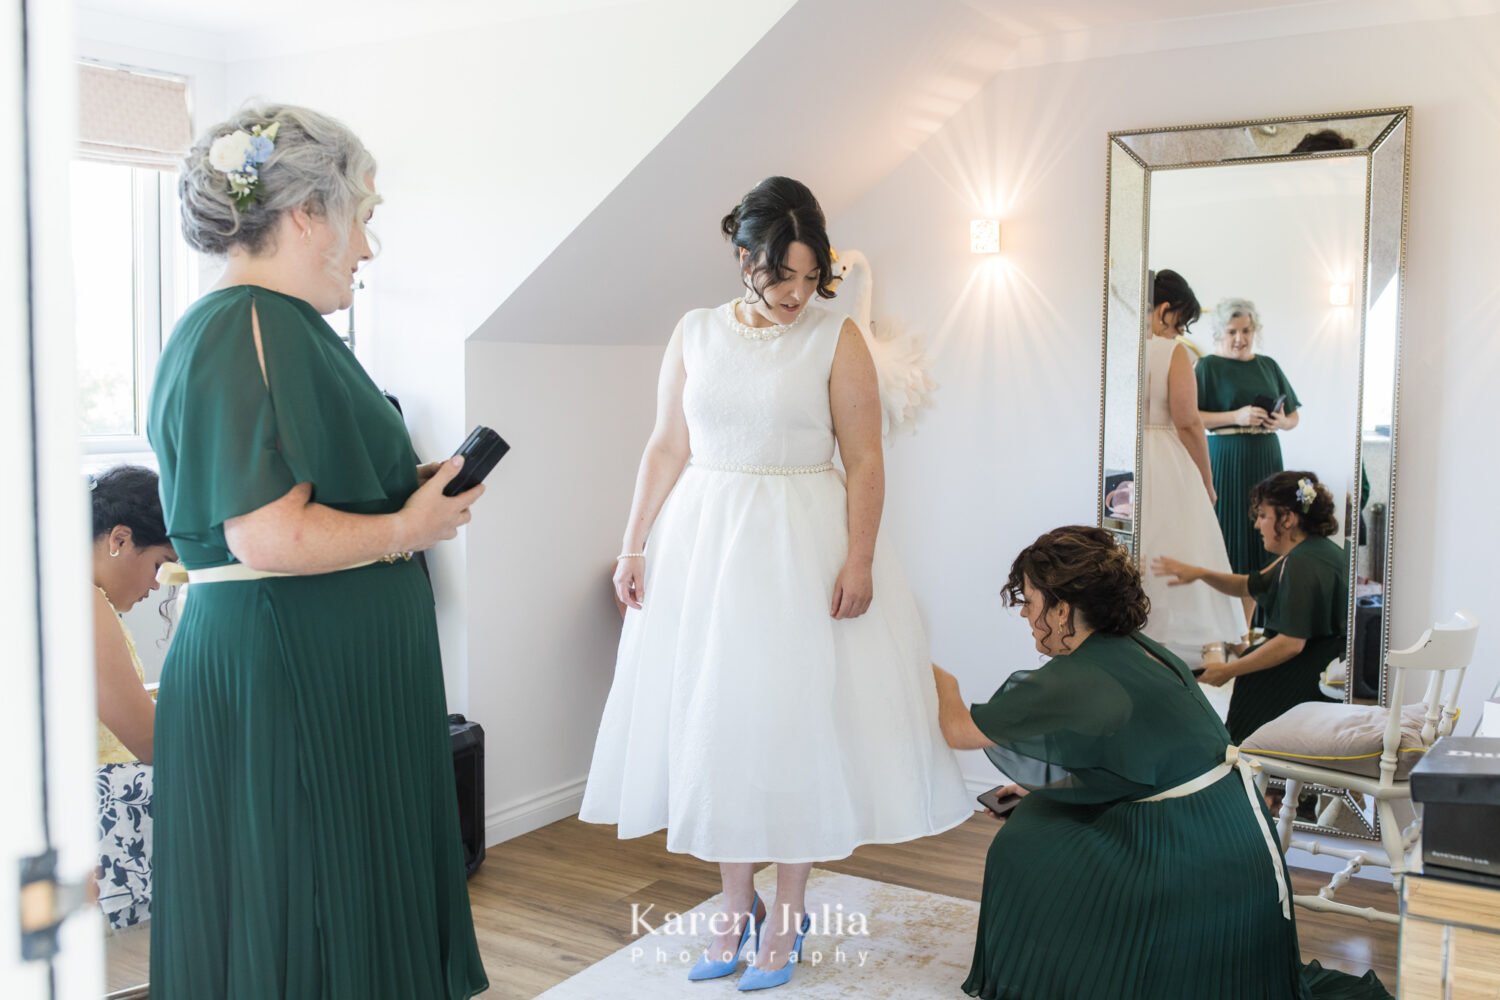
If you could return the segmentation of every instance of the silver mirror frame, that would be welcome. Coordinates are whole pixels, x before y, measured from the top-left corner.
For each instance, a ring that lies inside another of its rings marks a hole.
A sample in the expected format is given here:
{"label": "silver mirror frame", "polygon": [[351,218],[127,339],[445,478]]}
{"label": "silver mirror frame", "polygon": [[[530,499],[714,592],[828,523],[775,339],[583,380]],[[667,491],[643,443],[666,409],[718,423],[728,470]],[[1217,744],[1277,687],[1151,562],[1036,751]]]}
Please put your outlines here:
{"label": "silver mirror frame", "polygon": [[[1390,108],[1115,131],[1109,134],[1106,167],[1105,251],[1102,311],[1100,429],[1096,515],[1099,525],[1109,530],[1134,554],[1139,552],[1139,505],[1128,520],[1111,516],[1105,502],[1113,480],[1128,472],[1141,483],[1142,419],[1151,181],[1154,171],[1354,156],[1365,158],[1364,254],[1358,292],[1359,380],[1350,480],[1357,497],[1365,462],[1363,437],[1371,407],[1382,401],[1366,394],[1369,386],[1391,385],[1390,457],[1384,534],[1371,531],[1371,558],[1382,574],[1384,605],[1380,628],[1378,704],[1388,704],[1387,659],[1393,602],[1400,375],[1411,138],[1411,107]],[[1345,701],[1354,700],[1353,647],[1355,641],[1358,509],[1345,521],[1351,584],[1348,610]],[[1354,149],[1291,155],[1290,149],[1305,133],[1331,127],[1356,140]],[[1379,348],[1372,346],[1372,319],[1382,325]],[[1129,463],[1110,470],[1109,459],[1129,452]],[[1151,502],[1137,491],[1136,504]]]}

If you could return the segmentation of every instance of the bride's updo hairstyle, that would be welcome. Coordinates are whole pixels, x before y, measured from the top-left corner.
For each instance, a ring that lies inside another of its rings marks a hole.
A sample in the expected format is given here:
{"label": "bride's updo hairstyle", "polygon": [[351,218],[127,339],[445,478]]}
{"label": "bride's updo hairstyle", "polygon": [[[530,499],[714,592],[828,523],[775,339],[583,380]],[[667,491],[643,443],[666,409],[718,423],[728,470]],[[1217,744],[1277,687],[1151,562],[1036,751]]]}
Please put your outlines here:
{"label": "bride's updo hairstyle", "polygon": [[[248,107],[204,132],[183,161],[179,185],[183,233],[187,242],[200,252],[221,257],[236,247],[256,256],[274,250],[274,233],[281,215],[288,210],[302,208],[325,220],[337,236],[333,257],[342,256],[349,231],[356,219],[362,221],[380,200],[368,183],[376,168],[375,160],[356,135],[338,120],[303,107],[268,104]],[[277,125],[273,151],[259,169],[254,199],[241,210],[230,187],[229,176],[210,163],[210,147],[219,136]]]}
{"label": "bride's updo hairstyle", "polygon": [[1280,537],[1279,515],[1284,512],[1291,513],[1297,520],[1299,528],[1309,536],[1332,536],[1338,532],[1339,526],[1333,495],[1314,473],[1309,471],[1282,471],[1264,479],[1253,488],[1251,495],[1250,516],[1255,518],[1263,507],[1270,506],[1278,516],[1277,533]]}
{"label": "bride's updo hairstyle", "polygon": [[1002,592],[1006,606],[1015,607],[1025,602],[1024,583],[1028,580],[1042,598],[1044,614],[1061,601],[1067,601],[1073,610],[1063,639],[1076,635],[1079,619],[1095,631],[1124,637],[1144,627],[1151,605],[1142,588],[1140,573],[1126,550],[1103,528],[1084,526],[1064,526],[1045,533],[1016,557]]}
{"label": "bride's updo hairstyle", "polygon": [[1163,269],[1152,273],[1150,306],[1153,310],[1164,302],[1168,307],[1168,313],[1179,329],[1187,330],[1201,316],[1201,304],[1187,281],[1178,273],[1169,269]]}
{"label": "bride's updo hairstyle", "polygon": [[787,279],[786,260],[791,243],[801,242],[812,251],[819,270],[818,295],[824,299],[834,298],[835,275],[824,213],[808,186],[790,178],[773,176],[758,183],[721,222],[721,231],[734,247],[736,256],[741,249],[748,252],[743,274],[752,301],[762,298],[766,288]]}

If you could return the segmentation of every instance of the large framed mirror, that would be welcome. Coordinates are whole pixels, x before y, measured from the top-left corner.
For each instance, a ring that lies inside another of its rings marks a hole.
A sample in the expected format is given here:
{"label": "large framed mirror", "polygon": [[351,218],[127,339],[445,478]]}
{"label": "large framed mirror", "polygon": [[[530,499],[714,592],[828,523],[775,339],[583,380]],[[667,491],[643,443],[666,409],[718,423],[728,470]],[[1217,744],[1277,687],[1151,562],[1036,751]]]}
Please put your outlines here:
{"label": "large framed mirror", "polygon": [[[1271,469],[1312,471],[1332,496],[1328,558],[1344,564],[1347,595],[1335,612],[1348,624],[1317,679],[1322,696],[1372,704],[1386,702],[1385,656],[1392,599],[1400,327],[1411,109],[1386,109],[1112,132],[1108,146],[1098,518],[1151,571],[1149,560],[1184,545],[1207,498],[1235,573],[1275,563],[1251,517],[1250,489]],[[1168,477],[1159,432],[1169,432],[1194,450],[1182,412],[1163,410],[1166,387],[1192,384],[1209,454],[1191,455],[1191,468],[1212,469],[1213,496],[1205,497],[1196,473]],[[1367,838],[1377,833],[1373,813],[1356,800],[1325,795],[1298,813],[1314,824]],[[1182,330],[1153,321],[1153,295],[1164,271],[1176,272],[1201,304],[1201,319]],[[1254,602],[1242,602],[1247,633],[1258,624]],[[1186,659],[1199,651],[1176,646]],[[1180,497],[1197,489],[1193,505]]]}

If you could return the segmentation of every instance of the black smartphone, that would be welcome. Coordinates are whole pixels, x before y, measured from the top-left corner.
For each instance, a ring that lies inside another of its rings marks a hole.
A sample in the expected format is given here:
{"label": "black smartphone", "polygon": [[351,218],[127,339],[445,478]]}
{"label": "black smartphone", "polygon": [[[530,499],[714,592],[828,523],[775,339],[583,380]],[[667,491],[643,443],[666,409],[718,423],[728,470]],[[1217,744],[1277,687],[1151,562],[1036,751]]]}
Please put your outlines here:
{"label": "black smartphone", "polygon": [[992,812],[1002,817],[1008,815],[1022,800],[1023,796],[1013,793],[1002,797],[998,794],[1004,786],[997,787],[977,796],[979,802]]}
{"label": "black smartphone", "polygon": [[479,485],[509,449],[509,445],[492,429],[481,425],[476,427],[454,454],[464,456],[464,465],[456,476],[443,488],[444,495],[452,497]]}
{"label": "black smartphone", "polygon": [[1286,395],[1282,394],[1274,398],[1266,395],[1257,395],[1252,402],[1253,405],[1265,410],[1269,414],[1273,414],[1283,410],[1286,402]]}
{"label": "black smartphone", "polygon": [[1205,673],[1207,668],[1201,665],[1196,667],[1191,668],[1191,673],[1194,678],[1200,678]]}

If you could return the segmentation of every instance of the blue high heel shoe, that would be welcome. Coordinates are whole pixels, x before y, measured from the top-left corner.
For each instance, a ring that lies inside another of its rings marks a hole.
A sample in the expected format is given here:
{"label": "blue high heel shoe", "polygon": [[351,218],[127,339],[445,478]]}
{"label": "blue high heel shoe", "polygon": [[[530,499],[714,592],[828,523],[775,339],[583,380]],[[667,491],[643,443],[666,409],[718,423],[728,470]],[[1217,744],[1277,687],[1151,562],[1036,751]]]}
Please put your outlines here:
{"label": "blue high heel shoe", "polygon": [[726,961],[716,961],[710,958],[706,950],[689,973],[688,978],[693,981],[708,980],[727,976],[735,971],[747,942],[753,939],[758,940],[759,929],[767,916],[763,913],[759,920],[755,920],[755,913],[762,905],[757,892],[754,896],[740,941],[732,957]]}
{"label": "blue high heel shoe", "polygon": [[782,968],[775,970],[764,970],[753,965],[748,967],[738,983],[738,991],[748,991],[766,989],[780,986],[790,981],[795,967],[799,963],[805,936],[810,928],[810,917],[804,914],[799,931],[795,939],[789,959]]}

